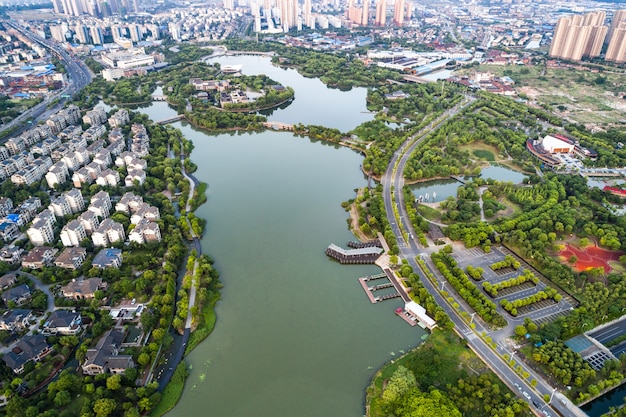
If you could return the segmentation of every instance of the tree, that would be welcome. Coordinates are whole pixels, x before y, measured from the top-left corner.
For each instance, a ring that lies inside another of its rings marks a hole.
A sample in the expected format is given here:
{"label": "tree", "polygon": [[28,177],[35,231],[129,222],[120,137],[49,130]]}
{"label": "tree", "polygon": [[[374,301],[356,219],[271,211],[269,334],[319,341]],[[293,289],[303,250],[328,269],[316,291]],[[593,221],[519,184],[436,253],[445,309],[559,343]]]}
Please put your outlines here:
{"label": "tree", "polygon": [[108,389],[113,391],[118,390],[121,388],[121,379],[122,379],[120,374],[116,374],[107,378],[106,385]]}
{"label": "tree", "polygon": [[386,386],[382,396],[383,400],[387,403],[391,403],[395,401],[412,388],[417,386],[415,375],[410,370],[403,366],[399,366],[390,379]]}
{"label": "tree", "polygon": [[58,407],[63,407],[71,403],[72,399],[71,394],[66,390],[62,390],[57,393],[54,398],[54,404]]}
{"label": "tree", "polygon": [[102,398],[95,401],[93,408],[93,410],[97,417],[108,417],[116,408],[117,404],[115,400],[108,398]]}
{"label": "tree", "polygon": [[140,354],[137,361],[142,366],[146,366],[150,361],[151,360],[150,355],[144,352]]}
{"label": "tree", "polygon": [[517,336],[522,337],[526,335],[528,333],[526,327],[522,325],[519,325],[515,327],[515,333]]}

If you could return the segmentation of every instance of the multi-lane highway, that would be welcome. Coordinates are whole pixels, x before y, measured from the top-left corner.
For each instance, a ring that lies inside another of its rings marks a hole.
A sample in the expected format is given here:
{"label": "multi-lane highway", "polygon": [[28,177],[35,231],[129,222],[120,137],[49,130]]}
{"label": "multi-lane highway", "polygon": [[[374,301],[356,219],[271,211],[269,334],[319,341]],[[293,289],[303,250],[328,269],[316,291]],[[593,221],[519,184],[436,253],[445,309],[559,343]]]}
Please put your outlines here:
{"label": "multi-lane highway", "polygon": [[[38,119],[44,119],[57,111],[64,106],[66,100],[74,95],[91,82],[92,74],[86,65],[61,46],[52,41],[41,38],[34,33],[29,31],[25,28],[11,21],[3,20],[3,24],[14,29],[22,34],[26,38],[33,42],[38,43],[47,48],[63,62],[66,72],[68,83],[64,89],[28,110],[6,125],[2,126],[2,131],[19,127],[11,133],[16,135],[29,128],[31,124],[27,123],[29,121],[33,122]],[[49,104],[59,98],[57,104],[51,105]]]}
{"label": "multi-lane highway", "polygon": [[[498,344],[496,350],[482,338],[461,316],[458,311],[451,307],[430,280],[423,275],[415,259],[421,252],[415,240],[410,238],[406,243],[402,233],[404,229],[411,237],[415,234],[404,205],[402,189],[404,181],[403,176],[404,168],[412,152],[428,134],[437,129],[449,118],[455,115],[474,101],[473,97],[467,96],[464,101],[446,112],[431,123],[428,127],[409,138],[394,154],[386,172],[381,179],[383,187],[383,196],[388,219],[398,242],[401,257],[407,260],[414,270],[418,273],[423,284],[433,296],[438,304],[443,307],[450,318],[454,323],[456,331],[466,340],[468,344],[498,376],[523,398],[529,402],[530,407],[538,413],[547,416],[557,416],[556,409],[562,416],[586,416],[583,412],[564,397],[559,395],[555,396],[553,388],[530,369],[525,369],[537,383],[534,388],[524,379],[520,377],[504,358],[504,354],[514,355],[515,351],[509,353],[504,346]],[[394,206],[396,206],[399,214],[400,226],[396,221]],[[544,395],[550,399],[548,404],[544,399]],[[461,299],[458,304],[464,305]]]}

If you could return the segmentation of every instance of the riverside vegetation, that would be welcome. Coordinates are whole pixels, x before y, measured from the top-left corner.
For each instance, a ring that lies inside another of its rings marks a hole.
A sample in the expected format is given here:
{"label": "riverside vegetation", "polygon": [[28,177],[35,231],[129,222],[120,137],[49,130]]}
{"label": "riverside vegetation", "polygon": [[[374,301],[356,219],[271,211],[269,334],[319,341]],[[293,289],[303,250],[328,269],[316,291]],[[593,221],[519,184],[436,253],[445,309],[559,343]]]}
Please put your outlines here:
{"label": "riverside vegetation", "polygon": [[[617,249],[626,236],[626,222],[612,212],[610,204],[617,198],[586,186],[584,178],[554,173],[535,175],[536,163],[524,149],[524,141],[563,127],[569,135],[598,151],[598,161],[585,161],[590,166],[623,166],[626,154],[616,146],[625,139],[623,131],[591,135],[577,125],[566,123],[547,111],[530,108],[505,98],[481,92],[477,101],[426,139],[413,154],[404,177],[410,182],[455,175],[476,175],[484,161],[470,150],[474,147],[489,146],[516,167],[529,173],[526,187],[496,181],[471,183],[464,189],[466,204],[444,205],[441,215],[450,225],[443,230],[451,239],[463,241],[467,247],[481,246],[487,252],[492,244],[503,242],[513,248],[556,285],[575,296],[580,305],[569,314],[548,325],[538,326],[531,322],[524,327],[531,335],[531,341],[564,340],[580,332],[582,322],[592,326],[619,317],[626,303],[623,269],[617,268],[607,275],[594,271],[576,272],[554,259],[554,245],[571,235],[596,239],[601,246]],[[292,66],[308,76],[326,75],[322,81],[346,89],[354,85],[371,85],[367,100],[373,111],[377,111],[376,120],[363,124],[347,134],[318,127],[299,127],[298,133],[351,146],[365,153],[363,170],[375,177],[386,169],[391,154],[411,135],[462,98],[463,89],[452,85],[394,86],[379,86],[386,79],[398,79],[396,72],[363,66],[354,56],[315,53],[297,48],[285,49],[274,43],[261,43],[255,47],[277,51],[277,62]],[[385,368],[368,392],[370,411],[379,410],[385,415],[416,416],[425,406],[432,415],[461,415],[524,415],[526,408],[497,381],[474,367],[458,366],[466,354],[445,346],[438,350],[428,344],[413,353],[437,364],[437,380],[414,370],[429,363],[407,362],[403,369]],[[620,380],[626,361],[609,362],[601,372],[574,372],[581,359],[563,345],[557,343],[542,349],[525,346],[526,357],[558,374],[560,384],[575,382],[570,396],[579,402]],[[182,63],[168,71],[147,77],[121,81],[114,86],[98,81],[78,97],[83,104],[93,103],[99,95],[137,102],[146,101],[158,80],[171,89],[176,106],[184,105],[182,99],[194,100],[187,88],[188,78],[211,74],[215,70],[203,64]],[[72,396],[75,385],[88,394],[71,403],[76,411],[94,412],[96,404],[103,416],[120,406],[128,416],[153,409],[161,396],[150,388],[132,388],[127,377],[121,379],[124,395],[115,380],[100,378],[73,380],[65,390]],[[398,254],[398,247],[389,228],[378,186],[344,205],[357,204],[360,228],[369,236],[380,230],[390,240],[391,254]],[[159,313],[156,320],[144,324],[165,339],[168,333],[156,331],[170,326],[165,313],[174,314],[172,286],[174,269],[168,268],[152,310]],[[260,116],[220,111],[204,113],[206,127],[217,129],[241,128],[256,129],[264,119]],[[484,185],[495,203],[516,209],[511,216],[495,216],[487,222],[476,222],[473,203],[476,185]],[[155,169],[155,180],[169,190],[186,189],[176,162],[168,162],[173,165]],[[414,295],[443,326],[449,322],[423,289],[414,284]],[[29,406],[17,395],[8,404],[19,415],[40,410],[39,406]],[[174,148],[180,139],[172,129],[152,126],[151,133],[172,138],[170,145]],[[41,401],[42,410],[54,402],[58,391],[53,390]],[[126,296],[137,289],[119,283],[114,287]],[[555,349],[572,360],[557,360],[545,349]],[[148,346],[141,362],[149,363],[156,343]],[[236,49],[253,48],[255,44],[235,41]],[[414,222],[426,228],[417,206]],[[405,97],[390,100],[385,94],[407,93]],[[141,265],[149,267],[153,254],[146,254]],[[451,339],[436,332],[431,337],[434,345],[440,337]],[[178,230],[178,247],[182,248],[182,233]],[[397,122],[398,128],[389,128],[387,121]],[[178,69],[189,74],[176,79]],[[484,393],[492,390],[499,394],[492,397]],[[168,167],[173,176],[164,175]],[[57,401],[63,404],[64,392]],[[182,251],[173,251],[182,259]],[[165,155],[158,151],[164,164]]]}

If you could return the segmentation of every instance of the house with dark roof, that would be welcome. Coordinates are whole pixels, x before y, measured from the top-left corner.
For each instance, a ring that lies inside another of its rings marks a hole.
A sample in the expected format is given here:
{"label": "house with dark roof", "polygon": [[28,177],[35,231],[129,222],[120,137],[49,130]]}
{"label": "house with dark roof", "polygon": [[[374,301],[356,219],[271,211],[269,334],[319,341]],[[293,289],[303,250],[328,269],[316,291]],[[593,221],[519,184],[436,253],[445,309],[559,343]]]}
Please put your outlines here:
{"label": "house with dark roof", "polygon": [[82,319],[80,313],[78,312],[67,310],[55,310],[50,315],[41,328],[44,335],[54,335],[58,334],[63,335],[77,335],[82,329],[81,325],[82,323]]}
{"label": "house with dark roof", "polygon": [[24,284],[10,289],[0,294],[0,296],[7,307],[10,302],[14,302],[17,306],[21,305],[30,300],[32,294],[30,289],[28,285]]}
{"label": "house with dark roof", "polygon": [[12,369],[14,373],[21,374],[24,370],[24,366],[31,361],[39,362],[44,357],[52,351],[52,347],[47,342],[45,336],[40,334],[25,336],[18,342],[12,350],[4,355],[2,359],[8,367]]}
{"label": "house with dark roof", "polygon": [[15,274],[11,273],[7,274],[6,274],[1,277],[0,278],[0,288],[2,289],[6,289],[12,287],[16,282],[17,278]]}
{"label": "house with dark roof", "polygon": [[85,362],[82,366],[83,373],[89,375],[96,375],[105,373],[118,374],[123,374],[127,368],[134,368],[135,365],[131,355],[120,355],[120,346],[124,339],[125,335],[124,331],[120,329],[112,329],[105,333],[94,348],[87,350]]}
{"label": "house with dark roof", "polygon": [[107,248],[100,251],[94,258],[92,262],[92,266],[103,269],[111,267],[118,268],[122,265],[122,250],[115,248]]}
{"label": "house with dark roof", "polygon": [[0,318],[0,330],[10,331],[19,330],[29,327],[29,321],[32,317],[32,310],[16,309],[5,311]]}

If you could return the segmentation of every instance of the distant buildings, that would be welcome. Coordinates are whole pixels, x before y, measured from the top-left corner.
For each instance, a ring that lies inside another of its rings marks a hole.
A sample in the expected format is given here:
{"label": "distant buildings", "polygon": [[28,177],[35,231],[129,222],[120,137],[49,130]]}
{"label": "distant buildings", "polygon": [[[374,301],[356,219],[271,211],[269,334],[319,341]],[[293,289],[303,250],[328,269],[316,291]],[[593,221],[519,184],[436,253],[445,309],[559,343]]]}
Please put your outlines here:
{"label": "distant buildings", "polygon": [[593,58],[600,55],[601,49],[608,31],[608,27],[604,26],[606,12],[594,12],[583,15],[577,15],[562,17],[558,20],[553,39],[549,53],[550,57],[573,60],[580,60],[583,56]]}
{"label": "distant buildings", "polygon": [[550,57],[578,61],[585,57],[594,58],[600,56],[605,40],[608,45],[605,56],[606,61],[621,63],[626,62],[626,10],[619,10],[614,13],[610,28],[605,25],[606,12],[602,11],[579,15],[568,16],[559,18],[554,34],[549,53]]}

